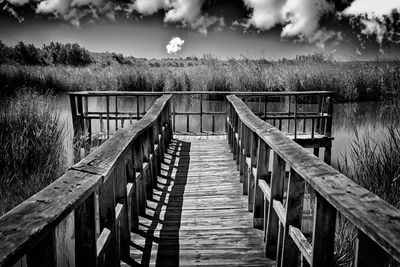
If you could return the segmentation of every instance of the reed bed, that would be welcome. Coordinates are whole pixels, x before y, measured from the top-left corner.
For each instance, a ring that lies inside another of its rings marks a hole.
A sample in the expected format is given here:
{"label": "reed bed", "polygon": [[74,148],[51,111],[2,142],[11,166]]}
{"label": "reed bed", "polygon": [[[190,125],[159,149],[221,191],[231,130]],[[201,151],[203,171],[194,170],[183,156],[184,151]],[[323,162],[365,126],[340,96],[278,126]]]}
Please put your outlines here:
{"label": "reed bed", "polygon": [[0,152],[0,192],[0,216],[10,209],[31,196],[58,178],[65,169],[65,159],[64,154],[62,126],[60,122],[58,113],[55,108],[55,98],[48,93],[40,94],[28,89],[22,89],[16,92],[16,96],[11,98],[3,99],[0,106]]}
{"label": "reed bed", "polygon": [[372,100],[390,98],[395,95],[399,97],[400,85],[400,61],[349,62],[323,61],[274,61],[252,60],[245,58],[239,60],[235,59],[224,61],[212,59],[202,60],[200,64],[194,65],[177,64],[178,67],[152,67],[148,64],[142,62],[132,65],[107,65],[93,64],[86,67],[54,66],[24,66],[16,64],[0,65],[0,84],[3,94],[12,94],[16,88],[23,86],[32,87],[39,91],[45,91],[51,89],[55,92],[97,90],[179,91],[183,90],[210,91],[222,90],[233,91],[280,91],[329,90],[337,93],[342,96],[342,100],[349,101]]}
{"label": "reed bed", "polygon": [[[390,122],[382,130],[382,136],[378,138],[373,138],[370,133],[360,133],[355,130],[355,138],[352,142],[349,151],[343,155],[343,164],[339,165],[339,170],[360,185],[370,191],[374,193],[398,209],[400,208],[400,120],[398,116],[400,110],[394,106],[389,113],[383,116],[391,116]],[[339,218],[339,226],[337,230],[336,257],[337,261],[337,266],[351,266],[354,259],[354,244],[357,232],[355,228],[349,222],[343,218]],[[389,258],[385,266],[400,266],[400,264]]]}

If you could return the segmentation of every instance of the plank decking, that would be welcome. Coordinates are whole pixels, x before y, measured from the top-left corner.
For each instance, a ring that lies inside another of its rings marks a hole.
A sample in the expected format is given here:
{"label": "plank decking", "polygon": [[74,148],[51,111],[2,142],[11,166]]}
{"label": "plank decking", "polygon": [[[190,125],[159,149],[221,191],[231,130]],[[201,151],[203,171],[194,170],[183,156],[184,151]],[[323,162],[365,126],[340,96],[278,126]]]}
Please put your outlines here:
{"label": "plank decking", "polygon": [[247,211],[247,197],[242,195],[243,190],[239,180],[239,175],[228,146],[225,136],[196,136],[192,137],[184,136],[175,136],[165,157],[166,161],[162,166],[162,174],[158,179],[158,184],[154,192],[154,199],[147,202],[147,215],[140,218],[140,228],[138,233],[132,234],[131,257],[134,261],[131,265],[154,266],[189,266],[204,265],[221,266],[225,265],[238,266],[273,266],[272,262],[264,257],[263,232],[252,227],[252,214]]}

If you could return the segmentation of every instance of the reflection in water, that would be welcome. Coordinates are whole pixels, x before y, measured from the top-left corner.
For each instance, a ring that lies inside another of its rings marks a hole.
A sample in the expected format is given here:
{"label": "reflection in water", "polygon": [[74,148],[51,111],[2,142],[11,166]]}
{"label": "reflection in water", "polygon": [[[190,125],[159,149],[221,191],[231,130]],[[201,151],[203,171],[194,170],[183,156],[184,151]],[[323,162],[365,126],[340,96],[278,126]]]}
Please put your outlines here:
{"label": "reflection in water", "polygon": [[[359,135],[369,133],[372,137],[377,139],[382,138],[384,126],[388,124],[390,119],[390,112],[385,112],[383,105],[378,102],[362,102],[358,103],[334,104],[333,129],[332,128],[334,140],[332,150],[332,163],[335,167],[338,162],[342,162],[342,157],[349,148],[353,140]],[[66,138],[64,143],[69,166],[73,165],[72,124],[71,113],[68,96],[64,95],[58,97],[59,103],[60,117],[65,126],[65,134]],[[175,99],[175,112],[200,112],[200,95],[190,95],[189,97],[185,96],[177,96]],[[225,117],[222,115],[211,115],[203,114],[202,126],[204,132],[212,132],[214,116],[214,132],[224,133],[225,129]],[[223,97],[203,98],[203,113],[212,112],[226,112],[226,102]],[[124,98],[120,97],[118,100],[118,112],[136,112],[137,108],[135,97],[130,97]],[[100,97],[98,98],[90,98],[88,103],[90,111],[102,111],[106,110],[106,97]],[[187,115],[177,115],[175,121],[175,131],[182,132],[187,132]],[[200,116],[189,116],[189,132],[200,132]],[[286,103],[272,102],[268,104],[267,111],[283,111],[287,109]],[[257,101],[247,103],[254,112],[264,113],[264,105]],[[314,109],[316,104],[302,104],[298,106],[299,111],[310,111]],[[144,108],[140,106],[140,113],[148,110],[157,98],[147,99]],[[110,97],[110,111],[115,111],[115,99]],[[94,122],[92,128],[94,133],[100,131],[99,123]],[[115,123],[113,120],[110,124],[110,129],[115,130]]]}

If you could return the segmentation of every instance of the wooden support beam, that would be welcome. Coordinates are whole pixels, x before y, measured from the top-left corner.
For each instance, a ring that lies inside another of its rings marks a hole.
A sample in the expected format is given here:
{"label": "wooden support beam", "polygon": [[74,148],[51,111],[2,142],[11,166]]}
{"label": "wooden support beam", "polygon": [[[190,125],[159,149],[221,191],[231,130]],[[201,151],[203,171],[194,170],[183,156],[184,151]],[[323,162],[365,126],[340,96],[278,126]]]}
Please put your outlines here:
{"label": "wooden support beam", "polygon": [[280,225],[278,216],[274,210],[273,205],[273,200],[283,202],[283,194],[285,173],[286,163],[278,154],[274,152],[273,155],[273,162],[271,178],[270,186],[271,190],[271,201],[266,203],[265,212],[266,210],[265,216],[266,220],[264,226],[264,234],[266,241],[266,256],[272,259],[276,259]]}
{"label": "wooden support beam", "polygon": [[311,266],[315,267],[319,266],[334,267],[334,246],[335,232],[336,214],[336,210],[322,197],[317,193],[316,193],[314,210],[315,214],[314,219],[312,247],[312,253]]}
{"label": "wooden support beam", "polygon": [[282,247],[282,253],[280,259],[278,257],[277,261],[283,266],[295,266],[297,267],[299,258],[299,249],[296,245],[294,241],[289,234],[289,225],[300,229],[303,209],[303,204],[305,183],[302,177],[297,174],[293,169],[291,169],[288,184],[287,196],[286,211],[286,224],[284,228]]}

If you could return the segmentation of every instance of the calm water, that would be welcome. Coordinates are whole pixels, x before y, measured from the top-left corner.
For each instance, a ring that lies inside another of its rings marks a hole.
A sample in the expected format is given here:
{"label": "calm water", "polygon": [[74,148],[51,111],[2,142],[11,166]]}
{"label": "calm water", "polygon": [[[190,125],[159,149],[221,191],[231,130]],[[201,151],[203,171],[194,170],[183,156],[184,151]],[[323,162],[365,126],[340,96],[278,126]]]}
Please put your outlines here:
{"label": "calm water", "polygon": [[[343,162],[342,157],[350,148],[351,142],[354,141],[357,135],[362,135],[367,132],[376,139],[382,138],[384,125],[388,122],[382,114],[382,108],[378,102],[364,102],[360,103],[334,104],[333,133],[334,140],[332,150],[332,164],[337,167],[337,162]],[[66,153],[68,160],[68,165],[72,165],[73,161],[72,138],[72,124],[71,113],[68,96],[63,95],[58,98],[59,104],[60,116],[65,126],[65,141]],[[199,111],[200,105],[195,96],[176,99],[176,112],[182,112]],[[203,101],[203,111],[210,111],[221,112],[226,110],[226,105],[224,101],[214,100]],[[136,103],[135,98],[118,99],[118,111],[122,113],[131,111],[136,112]],[[89,111],[101,111],[106,109],[106,102],[105,98],[89,98]],[[185,115],[180,116],[176,116],[176,131],[186,131],[186,127],[187,119]],[[199,132],[200,128],[200,120],[199,116],[191,116],[189,122],[191,132]],[[215,132],[223,132],[225,127],[224,116],[215,116]],[[211,132],[213,123],[211,114],[203,116],[203,130]],[[140,112],[148,111],[155,99],[146,99],[145,110],[140,104]],[[262,111],[263,107],[256,103],[248,103],[251,107],[253,111]],[[268,109],[279,110],[285,108],[280,104],[271,104]],[[92,125],[94,133],[100,131],[100,126],[98,122]],[[115,131],[115,123],[111,122],[110,129]],[[111,106],[115,107],[115,103],[111,98]],[[311,107],[304,106],[304,111]],[[115,110],[111,107],[111,111]]]}

